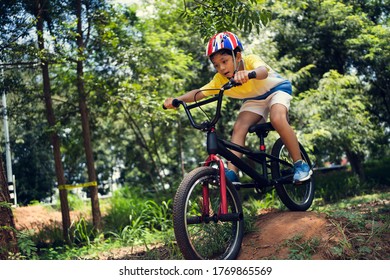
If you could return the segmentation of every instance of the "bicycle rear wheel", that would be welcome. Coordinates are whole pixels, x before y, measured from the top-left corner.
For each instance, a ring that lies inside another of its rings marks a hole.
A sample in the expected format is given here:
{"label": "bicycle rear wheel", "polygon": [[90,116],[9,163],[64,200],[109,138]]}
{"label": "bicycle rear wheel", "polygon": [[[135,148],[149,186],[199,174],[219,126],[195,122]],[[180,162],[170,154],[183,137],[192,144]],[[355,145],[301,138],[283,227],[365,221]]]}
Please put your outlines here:
{"label": "bicycle rear wheel", "polygon": [[[219,173],[217,169],[210,167],[198,167],[185,176],[175,195],[173,206],[173,217],[174,231],[177,243],[185,259],[235,259],[239,253],[244,232],[244,222],[242,214],[242,206],[237,191],[230,182],[227,182],[227,190],[228,212],[232,218],[228,221],[218,219],[220,204],[220,187]],[[209,196],[209,207],[210,211],[208,216],[202,216],[203,200],[202,190],[204,186],[208,186]]]}
{"label": "bicycle rear wheel", "polygon": [[[272,149],[272,155],[291,164],[291,167],[272,160],[271,167],[272,178],[276,180],[282,177],[286,177],[291,176],[291,180],[284,180],[284,182],[276,184],[275,186],[277,193],[284,205],[293,211],[305,211],[311,206],[314,196],[314,183],[313,178],[299,184],[292,184],[293,168],[293,161],[286,147],[280,138],[275,143]],[[302,158],[312,169],[312,165],[308,156],[302,145],[299,142],[299,146]]]}

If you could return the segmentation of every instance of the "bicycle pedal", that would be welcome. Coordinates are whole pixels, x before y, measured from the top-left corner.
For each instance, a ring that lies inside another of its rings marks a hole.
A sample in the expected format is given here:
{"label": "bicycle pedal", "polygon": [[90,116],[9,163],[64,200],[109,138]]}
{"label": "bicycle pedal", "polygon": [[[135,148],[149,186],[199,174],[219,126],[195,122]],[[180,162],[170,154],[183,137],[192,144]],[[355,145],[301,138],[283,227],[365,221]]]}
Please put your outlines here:
{"label": "bicycle pedal", "polygon": [[237,190],[240,190],[242,187],[242,183],[238,182],[232,182],[233,187]]}
{"label": "bicycle pedal", "polygon": [[305,184],[305,181],[294,181],[293,184],[298,186],[303,185],[304,182]]}
{"label": "bicycle pedal", "polygon": [[311,178],[309,178],[303,181],[294,181],[293,184],[295,185],[299,185],[297,186],[305,184],[309,181],[310,181]]}

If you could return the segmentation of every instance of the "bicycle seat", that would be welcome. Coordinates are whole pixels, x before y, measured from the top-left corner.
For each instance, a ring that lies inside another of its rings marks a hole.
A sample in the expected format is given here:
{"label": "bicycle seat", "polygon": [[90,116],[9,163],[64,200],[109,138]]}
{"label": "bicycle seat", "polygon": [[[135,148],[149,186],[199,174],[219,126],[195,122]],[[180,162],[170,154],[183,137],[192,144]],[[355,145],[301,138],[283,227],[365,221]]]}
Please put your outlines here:
{"label": "bicycle seat", "polygon": [[275,130],[271,123],[269,122],[266,123],[256,124],[249,127],[248,132],[251,133],[262,133],[270,131],[274,131]]}

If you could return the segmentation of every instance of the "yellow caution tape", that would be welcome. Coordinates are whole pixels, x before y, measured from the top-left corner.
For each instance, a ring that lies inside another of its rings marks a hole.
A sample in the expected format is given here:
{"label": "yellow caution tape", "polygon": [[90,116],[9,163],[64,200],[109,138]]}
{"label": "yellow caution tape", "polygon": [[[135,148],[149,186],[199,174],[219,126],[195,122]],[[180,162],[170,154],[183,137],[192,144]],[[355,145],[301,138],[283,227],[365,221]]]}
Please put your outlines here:
{"label": "yellow caution tape", "polygon": [[68,190],[77,188],[92,187],[97,187],[97,182],[95,181],[91,181],[93,182],[88,182],[80,184],[74,185],[60,185],[57,187],[61,190],[66,190],[64,189]]}

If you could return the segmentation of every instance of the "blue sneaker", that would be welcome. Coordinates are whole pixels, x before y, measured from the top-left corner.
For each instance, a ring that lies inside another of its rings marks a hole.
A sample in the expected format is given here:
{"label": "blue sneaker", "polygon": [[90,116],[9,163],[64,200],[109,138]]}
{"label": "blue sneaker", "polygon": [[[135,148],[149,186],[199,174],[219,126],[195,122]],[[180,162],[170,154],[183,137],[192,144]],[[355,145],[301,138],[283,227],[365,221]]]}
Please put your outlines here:
{"label": "blue sneaker", "polygon": [[302,160],[300,160],[294,163],[294,172],[293,181],[294,183],[306,181],[306,180],[310,179],[311,176],[313,172],[312,171],[307,163]]}
{"label": "blue sneaker", "polygon": [[239,182],[239,179],[237,174],[233,170],[225,168],[225,176],[229,181],[233,183],[235,182]]}

